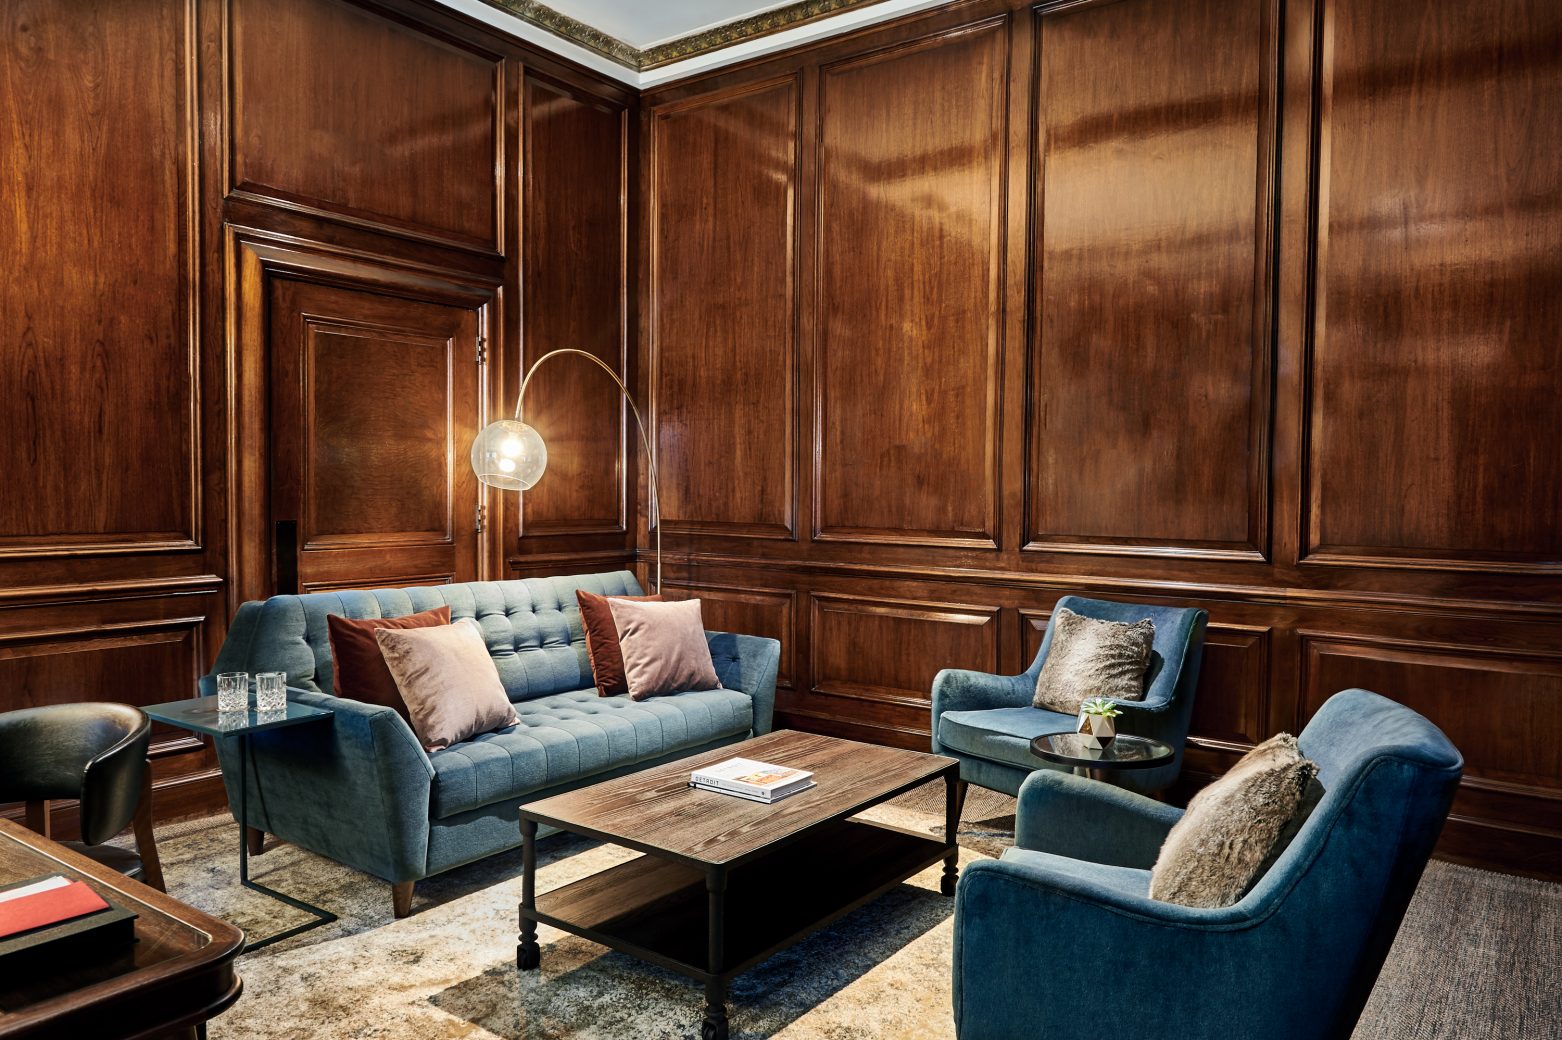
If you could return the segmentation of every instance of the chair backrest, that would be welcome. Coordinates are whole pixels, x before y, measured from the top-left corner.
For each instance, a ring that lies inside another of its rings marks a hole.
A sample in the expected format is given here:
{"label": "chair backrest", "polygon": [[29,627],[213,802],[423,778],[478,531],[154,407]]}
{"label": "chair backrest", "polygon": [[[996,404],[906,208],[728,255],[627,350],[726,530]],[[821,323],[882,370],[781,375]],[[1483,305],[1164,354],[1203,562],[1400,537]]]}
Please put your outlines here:
{"label": "chair backrest", "polygon": [[332,614],[355,619],[402,616],[449,605],[453,621],[471,617],[478,622],[510,700],[520,701],[593,686],[576,596],[579,588],[602,595],[641,595],[641,589],[632,572],[609,573],[419,587],[276,596],[243,604],[237,612],[212,671],[285,671],[290,686],[328,694],[334,693],[334,677],[326,616]]}
{"label": "chair backrest", "polygon": [[139,709],[128,705],[96,702],[53,705],[0,713],[0,802],[79,798],[82,842],[92,846],[113,837],[130,824],[142,795],[150,733],[150,719]]}
{"label": "chair backrest", "polygon": [[1318,711],[1297,738],[1302,753],[1318,764],[1324,795],[1288,847],[1239,905],[1255,915],[1282,912],[1299,956],[1309,950],[1307,968],[1298,972],[1297,1005],[1308,1004],[1314,1014],[1332,1013],[1335,1028],[1326,1035],[1348,1036],[1370,993],[1444,823],[1462,773],[1463,758],[1437,726],[1409,708],[1362,689],[1335,693]]}
{"label": "chair backrest", "polygon": [[[1058,611],[1065,608],[1085,617],[1132,624],[1145,619],[1152,620],[1155,630],[1147,672],[1145,704],[1158,704],[1191,694],[1196,685],[1208,615],[1204,610],[1091,599],[1069,595],[1059,599],[1047,624],[1039,650],[1027,672],[1033,679],[1038,675],[1051,646]],[[1191,696],[1186,701],[1191,712]]]}

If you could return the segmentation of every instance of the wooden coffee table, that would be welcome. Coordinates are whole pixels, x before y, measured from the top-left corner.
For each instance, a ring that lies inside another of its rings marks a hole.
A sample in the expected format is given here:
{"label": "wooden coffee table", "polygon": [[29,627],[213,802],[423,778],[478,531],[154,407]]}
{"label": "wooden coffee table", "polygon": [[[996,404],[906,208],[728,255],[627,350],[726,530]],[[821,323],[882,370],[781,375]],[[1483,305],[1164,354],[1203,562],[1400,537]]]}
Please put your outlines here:
{"label": "wooden coffee table", "polygon": [[[790,731],[778,732],[520,806],[524,872],[517,963],[521,971],[538,967],[537,923],[544,923],[693,978],[706,986],[703,1040],[724,1040],[728,1034],[726,988],[733,977],[942,860],[942,893],[953,896],[957,874],[957,762],[951,758]],[[535,847],[540,823],[634,849],[645,854],[539,896],[535,889]],[[814,771],[817,787],[770,805],[687,787],[690,770],[736,756]],[[944,839],[851,817],[870,807],[939,778],[946,782],[946,826]]]}

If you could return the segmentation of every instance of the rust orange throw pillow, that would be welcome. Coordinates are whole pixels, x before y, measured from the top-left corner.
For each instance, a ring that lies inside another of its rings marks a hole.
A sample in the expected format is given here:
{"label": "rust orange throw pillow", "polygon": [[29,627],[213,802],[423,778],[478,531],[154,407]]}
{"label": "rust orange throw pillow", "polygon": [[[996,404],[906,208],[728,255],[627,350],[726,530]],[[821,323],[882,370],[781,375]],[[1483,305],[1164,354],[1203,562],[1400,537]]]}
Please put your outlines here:
{"label": "rust orange throw pillow", "polygon": [[351,619],[335,615],[327,615],[328,636],[333,658],[334,691],[337,696],[392,708],[410,722],[408,709],[389,670],[375,636],[378,629],[410,629],[450,625],[452,612],[448,605],[422,612],[393,618]]}
{"label": "rust orange throw pillow", "polygon": [[[607,597],[577,589],[577,597],[586,643],[588,657],[596,686],[601,696],[621,696],[629,693],[619,641],[618,632]],[[662,602],[660,594],[648,596],[627,596],[610,598],[647,602]]]}

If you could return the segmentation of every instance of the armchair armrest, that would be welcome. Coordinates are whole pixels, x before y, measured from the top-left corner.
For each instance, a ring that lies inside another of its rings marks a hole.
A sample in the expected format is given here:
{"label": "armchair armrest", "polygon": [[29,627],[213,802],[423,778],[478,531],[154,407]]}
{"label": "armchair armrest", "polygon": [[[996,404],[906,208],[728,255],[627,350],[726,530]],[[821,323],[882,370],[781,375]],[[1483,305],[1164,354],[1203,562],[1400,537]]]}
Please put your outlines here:
{"label": "armchair armrest", "polygon": [[1152,866],[1169,830],[1182,817],[1182,810],[1119,787],[1056,770],[1040,770],[1029,775],[1020,788],[1016,813],[1016,847],[1104,864],[1146,869]]}
{"label": "armchair armrest", "polygon": [[[1271,1035],[1273,1004],[1319,999],[1312,981],[1290,968],[1292,962],[1268,947],[1285,940],[1266,934],[1261,921],[1234,907],[1217,910],[1194,909],[1150,900],[1082,871],[1067,873],[1030,862],[978,861],[964,870],[957,889],[953,949],[953,1004],[957,1035],[972,1040],[1100,1040],[1103,1013],[1133,1024],[1128,1033],[1205,1040]],[[1263,1000],[1242,1000],[1239,994],[1263,994]]]}
{"label": "armchair armrest", "polygon": [[[256,733],[251,736],[248,819],[243,822],[394,883],[420,879],[426,871],[432,765],[403,718],[389,708],[290,687],[289,700],[334,711],[331,720]],[[236,738],[223,738],[217,743],[230,803],[237,815],[239,747]]]}
{"label": "armchair armrest", "polygon": [[753,734],[759,736],[772,730],[776,686],[780,655],[780,644],[776,639],[731,633],[707,631],[706,636],[718,677],[725,688],[738,690],[749,695],[753,701]]}
{"label": "armchair armrest", "polygon": [[938,733],[939,720],[945,711],[981,710],[1028,706],[1032,703],[1035,687],[1035,677],[1028,673],[1012,676],[1004,676],[962,669],[942,669],[934,678],[931,691],[931,723],[933,751],[942,751]]}

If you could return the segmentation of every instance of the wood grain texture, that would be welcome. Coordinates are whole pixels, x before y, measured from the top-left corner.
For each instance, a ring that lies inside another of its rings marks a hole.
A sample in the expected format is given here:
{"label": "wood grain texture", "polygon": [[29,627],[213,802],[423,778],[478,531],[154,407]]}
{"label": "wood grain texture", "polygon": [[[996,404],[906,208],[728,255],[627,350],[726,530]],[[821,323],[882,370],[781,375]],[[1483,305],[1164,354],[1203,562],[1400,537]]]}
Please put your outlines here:
{"label": "wood grain texture", "polygon": [[[528,73],[523,84],[522,319],[522,360],[527,367],[549,350],[568,347],[591,352],[621,374],[626,373],[627,115],[623,108]],[[615,534],[625,532],[628,523],[626,445],[632,459],[639,458],[638,441],[619,390],[605,374],[582,358],[551,361],[530,388],[523,417],[541,433],[550,449],[546,478],[522,497],[525,534]],[[500,412],[510,415],[519,386],[515,381]]]}
{"label": "wood grain texture", "polygon": [[0,467],[7,489],[0,497],[0,558],[112,551],[190,550],[198,547],[200,524],[196,331],[190,280],[197,249],[193,209],[190,87],[194,74],[184,3],[27,3],[11,0],[0,7],[0,174],[8,186],[0,228],[0,266],[6,271],[0,315]]}
{"label": "wood grain texture", "polygon": [[[1269,322],[1267,274],[1273,61],[1265,4],[1244,0],[1209,0],[1175,5],[1131,0],[1071,7],[1041,15],[1038,30],[1037,199],[1029,538],[1033,547],[1053,550],[1259,556],[1266,552]],[[1121,75],[1080,75],[1080,70],[1109,67]]]}
{"label": "wood grain texture", "polygon": [[885,601],[840,594],[811,594],[810,603],[811,691],[815,693],[927,709],[933,677],[942,668],[966,668],[991,672],[999,670],[997,609],[921,601]]}
{"label": "wood grain texture", "polygon": [[795,534],[797,344],[795,227],[798,84],[789,78],[654,111],[651,130],[650,283],[652,393],[659,462],[662,470],[662,519],[671,531],[697,530],[750,537],[787,538]]}
{"label": "wood grain texture", "polygon": [[502,62],[498,54],[432,34],[339,0],[229,0],[230,136],[229,190],[387,231],[498,252],[502,189]]}
{"label": "wood grain texture", "polygon": [[[297,573],[300,584],[342,584],[359,578],[372,583],[387,571],[453,575],[469,581],[479,574],[475,522],[478,486],[466,458],[478,415],[477,311],[443,304],[279,278],[272,285],[269,301],[271,372],[271,509],[274,522],[297,521]],[[280,583],[285,560],[275,560]]]}
{"label": "wood grain texture", "polygon": [[[694,864],[736,864],[824,822],[859,811],[896,792],[929,780],[954,766],[952,758],[857,743],[826,736],[781,730],[730,746],[520,806],[523,818],[553,824]],[[740,756],[815,773],[815,787],[770,806],[687,787],[691,770]]]}
{"label": "wood grain texture", "polygon": [[122,953],[86,962],[66,971],[11,967],[0,980],[0,1035],[15,1039],[65,1036],[122,1037],[160,1035],[163,1031],[208,1020],[232,1005],[243,987],[234,967],[245,937],[240,929],[115,872],[7,820],[0,820],[0,884],[11,884],[46,874],[58,874],[85,882],[101,896],[138,914],[134,927],[136,942]]}
{"label": "wood grain texture", "polygon": [[1525,0],[1456,0],[1410,9],[1382,0],[1324,4],[1315,310],[1309,366],[1307,548],[1309,562],[1381,563],[1554,573],[1562,560],[1562,412],[1555,404],[1560,362],[1555,331],[1562,322],[1562,271],[1554,245],[1561,238],[1562,122],[1562,6]]}
{"label": "wood grain texture", "polygon": [[814,367],[816,538],[931,544],[996,545],[1001,266],[1006,136],[1004,22],[989,22],[824,67],[820,70],[817,227],[818,353]]}

